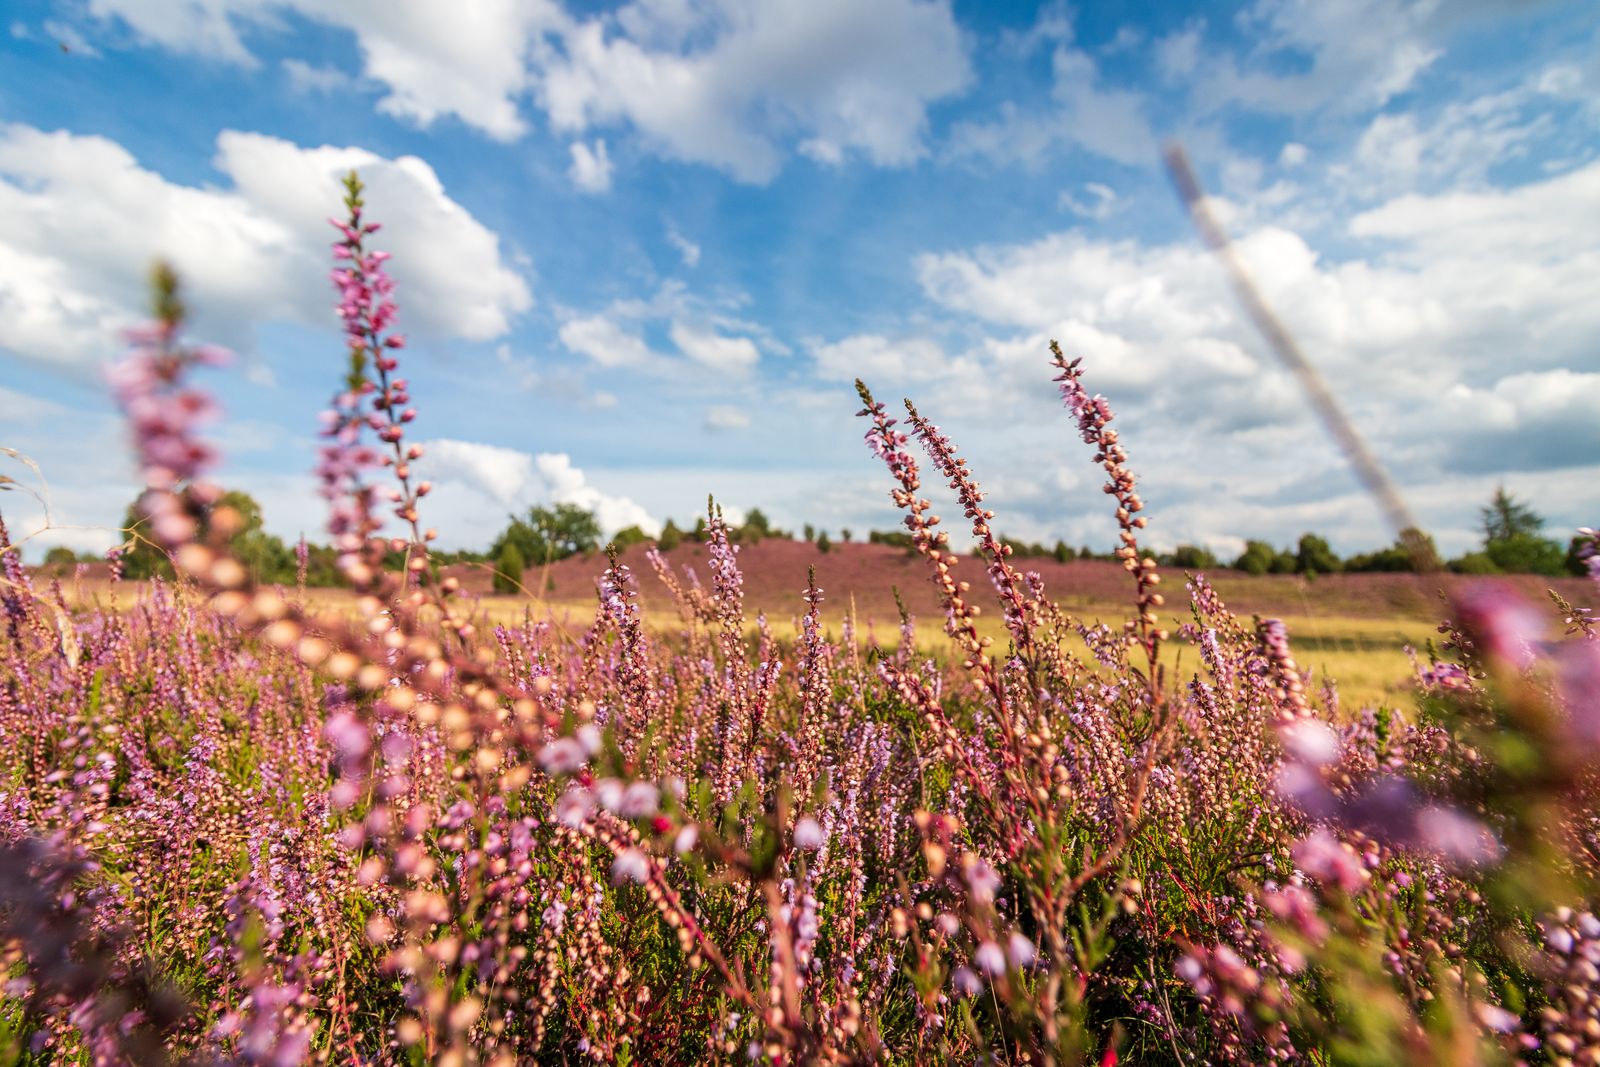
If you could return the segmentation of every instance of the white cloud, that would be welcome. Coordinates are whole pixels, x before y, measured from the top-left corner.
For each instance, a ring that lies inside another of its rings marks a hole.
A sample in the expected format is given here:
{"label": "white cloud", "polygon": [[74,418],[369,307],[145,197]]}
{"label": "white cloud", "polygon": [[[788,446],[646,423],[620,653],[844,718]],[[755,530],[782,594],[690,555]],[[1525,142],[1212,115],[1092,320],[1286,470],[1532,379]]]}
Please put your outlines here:
{"label": "white cloud", "polygon": [[962,90],[971,79],[965,44],[946,0],[815,0],[801,5],[738,0],[696,6],[676,0],[638,0],[613,13],[575,19],[555,0],[477,0],[467,5],[442,5],[426,0],[88,0],[92,15],[121,20],[143,39],[169,49],[233,63],[257,64],[247,39],[279,33],[286,14],[350,31],[362,54],[364,77],[386,89],[378,109],[423,126],[450,115],[498,139],[513,139],[528,129],[518,103],[532,94],[558,131],[583,135],[594,128],[632,128],[647,145],[672,158],[715,165],[746,181],[767,181],[778,171],[788,144],[802,145],[815,158],[836,161],[857,152],[878,165],[903,165],[922,155],[927,104]]}
{"label": "white cloud", "polygon": [[292,89],[296,92],[304,94],[329,95],[353,90],[357,84],[356,80],[343,71],[331,66],[316,66],[292,57],[283,59],[281,65]]}
{"label": "white cloud", "polygon": [[714,369],[729,371],[749,369],[759,361],[759,349],[748,337],[729,337],[720,335],[714,329],[702,328],[680,321],[672,323],[671,338],[682,353],[693,361]]}
{"label": "white cloud", "polygon": [[1145,113],[1147,102],[1142,92],[1105,86],[1095,59],[1063,38],[1052,54],[1053,80],[1051,108],[1021,108],[1006,100],[997,119],[957,124],[950,134],[950,151],[957,157],[980,156],[996,162],[1036,165],[1058,145],[1065,144],[1097,156],[1130,165],[1149,165],[1156,160],[1156,139]]}
{"label": "white cloud", "polygon": [[626,331],[615,322],[602,315],[570,319],[560,327],[559,336],[564,346],[573,352],[585,356],[603,367],[636,366],[651,363],[658,358],[644,341],[637,336]]}
{"label": "white cloud", "polygon": [[702,251],[700,246],[686,237],[674,226],[668,226],[667,239],[678,251],[683,265],[691,269],[697,266],[700,260]]}
{"label": "white cloud", "polygon": [[706,429],[713,431],[731,431],[745,429],[751,425],[750,416],[740,408],[724,405],[716,405],[707,409],[704,424]]}
{"label": "white cloud", "polygon": [[1193,102],[1202,110],[1218,110],[1232,103],[1270,113],[1299,114],[1326,107],[1352,112],[1382,105],[1412,87],[1420,75],[1442,54],[1437,42],[1437,0],[1349,0],[1336,4],[1315,0],[1261,0],[1238,17],[1238,29],[1252,44],[1242,59],[1217,47],[1206,51],[1206,62],[1197,66],[1191,84]]}
{"label": "white cloud", "polygon": [[526,282],[503,262],[498,238],[447,196],[431,166],[414,156],[389,160],[358,148],[302,147],[269,136],[223,131],[214,167],[231,181],[231,189],[178,185],[145,168],[112,140],[12,125],[0,127],[0,346],[30,358],[81,365],[115,350],[117,329],[140,317],[149,262],[158,257],[169,259],[183,275],[198,334],[241,348],[251,347],[255,328],[272,319],[335,327],[325,280],[332,232],[324,219],[338,210],[341,174],[354,166],[368,184],[369,216],[392,222],[378,243],[395,255],[389,266],[399,285],[400,327],[432,335],[487,339],[506,333],[512,317],[532,303]]}
{"label": "white cloud", "polygon": [[[783,142],[803,141],[812,157],[834,161],[854,151],[881,165],[904,165],[921,155],[927,103],[963,89],[970,79],[964,45],[948,4],[939,0],[882,0],[868,5],[847,0],[818,0],[805,4],[773,4],[747,0],[731,0],[692,11],[682,4],[633,4],[618,15],[624,35],[611,35],[604,20],[589,20],[563,36],[563,54],[543,67],[537,92],[556,129],[580,132],[598,126],[629,124],[650,144],[669,157],[719,166],[743,181],[768,181],[781,166]],[[684,51],[690,39],[707,42],[696,50]]]}
{"label": "white cloud", "polygon": [[1082,187],[1086,197],[1080,198],[1069,190],[1060,193],[1059,202],[1061,207],[1077,216],[1096,221],[1105,219],[1115,210],[1117,199],[1116,193],[1109,187],[1099,182],[1088,182]]}
{"label": "white cloud", "polygon": [[613,168],[604,139],[597,139],[592,148],[584,142],[575,142],[570,146],[571,162],[568,172],[569,177],[578,188],[586,193],[599,194],[607,192],[611,189]]}
{"label": "white cloud", "polygon": [[388,89],[378,105],[383,112],[426,126],[443,116],[452,116],[497,138],[510,140],[527,129],[515,101],[529,86],[528,60],[544,33],[564,27],[567,20],[555,0],[475,0],[470,4],[444,5],[424,0],[89,0],[89,12],[104,19],[120,19],[143,39],[174,51],[250,66],[259,64],[245,38],[281,33],[284,15],[291,14],[352,32],[361,51],[364,75]]}
{"label": "white cloud", "polygon": [[819,375],[829,380],[850,381],[860,377],[873,387],[928,380],[949,373],[950,361],[938,344],[925,338],[910,338],[895,340],[876,334],[859,334],[829,343],[815,343],[810,348]]}
{"label": "white cloud", "polygon": [[[1448,552],[1472,543],[1472,511],[1494,479],[1515,475],[1514,486],[1549,484],[1548,472],[1591,465],[1600,447],[1600,307],[1590,297],[1600,255],[1584,237],[1600,226],[1600,162],[1519,188],[1401,196],[1356,217],[1340,239],[1346,258],[1329,259],[1292,229],[1257,222],[1244,226],[1237,248],[1255,280],[1411,494]],[[1284,540],[1307,528],[1327,529],[1348,546],[1387,541],[1375,509],[1355,493],[1347,467],[1316,424],[1298,385],[1269,355],[1238,309],[1211,257],[1194,244],[1150,245],[1065,232],[1028,243],[920,256],[915,265],[925,294],[950,312],[953,336],[980,339],[915,364],[932,370],[916,382],[901,345],[870,334],[812,348],[820,374],[838,379],[864,368],[891,380],[907,380],[924,412],[983,427],[991,456],[1046,471],[1054,463],[1036,430],[1047,411],[1047,342],[1056,337],[1070,357],[1083,356],[1089,387],[1109,394],[1160,527],[1167,515],[1183,515],[1180,539],[1242,529]],[[1455,486],[1454,498],[1433,492],[1437,485]],[[1032,507],[1021,493],[1010,505]]]}
{"label": "white cloud", "polygon": [[426,462],[442,484],[447,479],[470,487],[502,510],[518,511],[539,503],[569,503],[592,511],[608,535],[628,526],[637,525],[653,536],[661,526],[645,509],[627,497],[608,494],[588,482],[582,470],[574,466],[566,453],[528,453],[500,446],[450,439],[428,441]]}
{"label": "white cloud", "polygon": [[46,20],[43,25],[44,33],[58,42],[62,49],[70,54],[90,58],[99,58],[102,54],[91,42],[87,40],[79,29],[73,25],[56,20]]}

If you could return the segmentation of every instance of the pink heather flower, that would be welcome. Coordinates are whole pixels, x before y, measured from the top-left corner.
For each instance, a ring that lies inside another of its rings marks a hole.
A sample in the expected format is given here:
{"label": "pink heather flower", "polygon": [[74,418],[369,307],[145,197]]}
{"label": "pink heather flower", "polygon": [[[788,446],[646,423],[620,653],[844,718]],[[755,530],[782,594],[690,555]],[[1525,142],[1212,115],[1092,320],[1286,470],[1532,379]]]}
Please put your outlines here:
{"label": "pink heather flower", "polygon": [[825,835],[820,825],[814,817],[804,815],[795,825],[793,837],[795,847],[804,850],[814,851],[821,848],[825,841]]}
{"label": "pink heather flower", "polygon": [[1007,966],[1006,956],[999,945],[991,941],[982,941],[974,953],[973,962],[980,972],[991,977],[996,977],[1005,973]]}
{"label": "pink heather flower", "polygon": [[1306,874],[1329,886],[1336,886],[1345,892],[1353,894],[1363,888],[1370,877],[1359,856],[1352,847],[1336,838],[1327,829],[1319,829],[1297,843],[1292,850],[1294,861]]}
{"label": "pink heather flower", "polygon": [[1290,722],[1279,728],[1279,738],[1287,752],[1302,763],[1315,767],[1327,766],[1337,760],[1340,748],[1339,736],[1330,726],[1318,720],[1301,718]]}
{"label": "pink heather flower", "polygon": [[1474,1011],[1481,1025],[1494,1032],[1508,1034],[1517,1032],[1521,1025],[1521,1018],[1514,1013],[1496,1005],[1477,1003],[1474,1007]]}
{"label": "pink heather flower", "polygon": [[571,774],[582,768],[588,762],[589,754],[577,738],[559,738],[543,746],[537,757],[541,768],[551,774]]}
{"label": "pink heather flower", "polygon": [[659,802],[659,791],[657,787],[647,782],[633,782],[627,786],[615,811],[624,818],[631,819],[647,818],[656,812]]}
{"label": "pink heather flower", "polygon": [[611,878],[614,884],[620,884],[624,881],[630,881],[637,884],[642,884],[648,879],[650,870],[648,861],[643,852],[636,848],[628,848],[617,855],[613,862],[611,870]]}
{"label": "pink heather flower", "polygon": [[1006,951],[1009,962],[1013,970],[1021,970],[1027,967],[1034,961],[1036,954],[1034,944],[1019,932],[1013,932],[1008,939]]}
{"label": "pink heather flower", "polygon": [[673,847],[675,852],[680,855],[684,855],[694,848],[698,840],[698,830],[695,825],[689,824],[680,829],[674,840]]}
{"label": "pink heather flower", "polygon": [[977,996],[982,990],[982,983],[976,972],[964,964],[956,968],[952,977],[952,985],[961,996],[972,997]]}
{"label": "pink heather flower", "polygon": [[568,788],[556,802],[554,814],[557,821],[568,827],[577,828],[586,823],[594,814],[596,807],[593,791],[574,784]]}
{"label": "pink heather flower", "polygon": [[1462,622],[1488,656],[1522,670],[1532,664],[1537,645],[1545,633],[1546,623],[1544,615],[1534,609],[1511,588],[1497,584],[1482,584],[1468,588],[1456,599]]}
{"label": "pink heather flower", "polygon": [[1479,821],[1455,809],[1439,805],[1431,805],[1417,813],[1417,828],[1421,845],[1439,854],[1450,863],[1457,866],[1475,867],[1494,861],[1502,851],[1501,845],[1490,830]]}

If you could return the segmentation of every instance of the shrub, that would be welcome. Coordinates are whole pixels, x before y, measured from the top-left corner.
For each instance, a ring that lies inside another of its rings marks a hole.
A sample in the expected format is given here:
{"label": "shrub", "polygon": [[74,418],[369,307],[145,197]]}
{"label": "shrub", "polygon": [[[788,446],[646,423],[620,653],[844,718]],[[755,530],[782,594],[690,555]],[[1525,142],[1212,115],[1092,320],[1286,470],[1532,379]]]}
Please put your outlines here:
{"label": "shrub", "polygon": [[509,540],[504,543],[497,557],[492,577],[494,591],[503,594],[514,594],[522,591],[524,574],[527,568],[523,555],[515,542]]}

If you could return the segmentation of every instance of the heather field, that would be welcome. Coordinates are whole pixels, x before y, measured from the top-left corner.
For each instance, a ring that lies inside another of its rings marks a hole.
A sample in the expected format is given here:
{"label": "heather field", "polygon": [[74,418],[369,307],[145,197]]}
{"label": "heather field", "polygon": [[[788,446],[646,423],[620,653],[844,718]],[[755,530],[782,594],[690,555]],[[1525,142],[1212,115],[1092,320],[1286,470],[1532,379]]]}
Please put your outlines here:
{"label": "heather field", "polygon": [[[485,596],[482,569],[436,566],[414,422],[391,283],[352,173],[332,271],[350,359],[321,422],[319,479],[344,590],[258,583],[234,554],[246,520],[212,482],[214,408],[191,374],[224,354],[188,344],[177,276],[157,270],[153,314],[112,376],[145,483],[131,534],[172,562],[173,581],[124,582],[120,549],[103,578],[30,572],[5,536],[0,682],[0,1052],[8,1063],[488,1064],[555,1063],[1592,1063],[1600,1041],[1600,920],[1592,913],[1600,861],[1600,651],[1587,582],[1445,576],[1422,539],[1405,540],[1417,574],[1305,578],[1184,575],[1145,552],[1145,501],[1092,366],[1054,346],[1039,355],[1039,389],[1054,388],[1121,533],[1115,563],[1015,562],[957,445],[911,404],[893,411],[858,382],[863,439],[904,522],[909,549],[771,540],[741,546],[713,503],[700,541],[664,554],[645,544],[523,572],[538,595]],[[942,524],[923,493],[939,481],[961,510]],[[1579,558],[1600,566],[1594,531],[1581,531]]]}

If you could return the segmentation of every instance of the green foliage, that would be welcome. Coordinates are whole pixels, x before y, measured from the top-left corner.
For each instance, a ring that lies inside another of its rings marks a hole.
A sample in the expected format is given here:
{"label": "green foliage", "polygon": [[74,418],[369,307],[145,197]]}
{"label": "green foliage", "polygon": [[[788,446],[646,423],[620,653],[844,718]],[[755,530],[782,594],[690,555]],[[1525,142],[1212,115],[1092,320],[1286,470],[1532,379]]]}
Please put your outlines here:
{"label": "green foliage", "polygon": [[492,578],[495,592],[505,594],[513,594],[519,592],[522,586],[523,575],[526,569],[526,561],[515,541],[507,540],[497,556]]}
{"label": "green foliage", "polygon": [[513,543],[527,565],[538,566],[561,560],[577,554],[594,551],[599,547],[602,532],[597,519],[591,511],[570,503],[558,503],[551,506],[534,506],[523,517],[511,516],[509,525],[492,544],[489,555],[499,561],[506,545]]}
{"label": "green foliage", "polygon": [[609,540],[609,544],[613,546],[619,551],[624,550],[632,545],[646,543],[651,539],[639,526],[634,524],[617,531]]}
{"label": "green foliage", "polygon": [[1297,572],[1303,574],[1323,574],[1334,573],[1342,569],[1342,562],[1324,538],[1308,532],[1300,537],[1295,555]]}
{"label": "green foliage", "polygon": [[1501,486],[1496,490],[1489,503],[1480,510],[1484,539],[1484,554],[1500,572],[1558,576],[1569,571],[1570,548],[1566,553],[1558,542],[1540,536],[1545,520]]}
{"label": "green foliage", "polygon": [[48,550],[43,561],[44,565],[48,567],[70,567],[79,562],[79,555],[66,546],[55,546]]}
{"label": "green foliage", "polygon": [[816,529],[812,524],[806,523],[803,527],[803,536],[805,541],[810,542],[814,541],[816,537]]}
{"label": "green foliage", "polygon": [[874,530],[869,532],[868,542],[874,544],[883,544],[903,549],[907,551],[914,551],[914,542],[911,534],[906,531],[882,531]]}
{"label": "green foliage", "polygon": [[1486,545],[1493,542],[1511,539],[1521,535],[1536,536],[1542,531],[1544,524],[1543,518],[1500,486],[1486,506],[1480,509],[1481,521]]}
{"label": "green foliage", "polygon": [[1234,568],[1256,576],[1268,573],[1272,568],[1277,553],[1270,544],[1262,541],[1248,540],[1244,551],[1234,563]]}
{"label": "green foliage", "polygon": [[1052,554],[1056,562],[1064,564],[1073,560],[1075,556],[1074,550],[1063,541],[1058,540],[1055,545]]}
{"label": "green foliage", "polygon": [[[241,528],[228,543],[231,551],[257,582],[283,584],[294,583],[297,567],[294,552],[280,538],[263,530],[263,516],[259,503],[247,494],[235,489],[222,494],[212,509],[230,508],[239,514]],[[126,510],[123,522],[127,548],[123,555],[123,575],[132,580],[143,580],[157,576],[170,580],[173,575],[172,563],[150,537],[147,526],[135,503]],[[202,526],[209,526],[209,518]]]}
{"label": "green foliage", "polygon": [[1415,528],[1407,528],[1391,547],[1370,553],[1358,554],[1345,561],[1344,570],[1351,572],[1408,572],[1416,570],[1418,555],[1435,560],[1439,558],[1433,537]]}
{"label": "green foliage", "polygon": [[734,533],[735,539],[740,542],[757,543],[764,537],[772,535],[772,531],[769,520],[759,508],[751,508],[746,515],[744,523]]}
{"label": "green foliage", "polygon": [[684,538],[684,534],[674,521],[669,519],[663,526],[660,534],[656,541],[658,547],[662,552],[670,551],[678,546]]}
{"label": "green foliage", "polygon": [[1199,571],[1217,569],[1220,565],[1216,556],[1205,547],[1186,544],[1182,544],[1177,546],[1167,559],[1168,565],[1190,571]]}
{"label": "green foliage", "polygon": [[1486,542],[1484,553],[1501,571],[1509,573],[1525,573],[1546,576],[1559,576],[1567,573],[1566,554],[1559,543],[1550,539],[1524,533],[1517,533],[1510,536]]}
{"label": "green foliage", "polygon": [[826,531],[822,531],[818,536],[816,540],[816,545],[820,553],[828,553],[832,547]]}
{"label": "green foliage", "polygon": [[1479,551],[1469,553],[1449,562],[1448,566],[1451,571],[1456,573],[1474,575],[1486,575],[1503,573],[1500,568],[1486,552]]}

